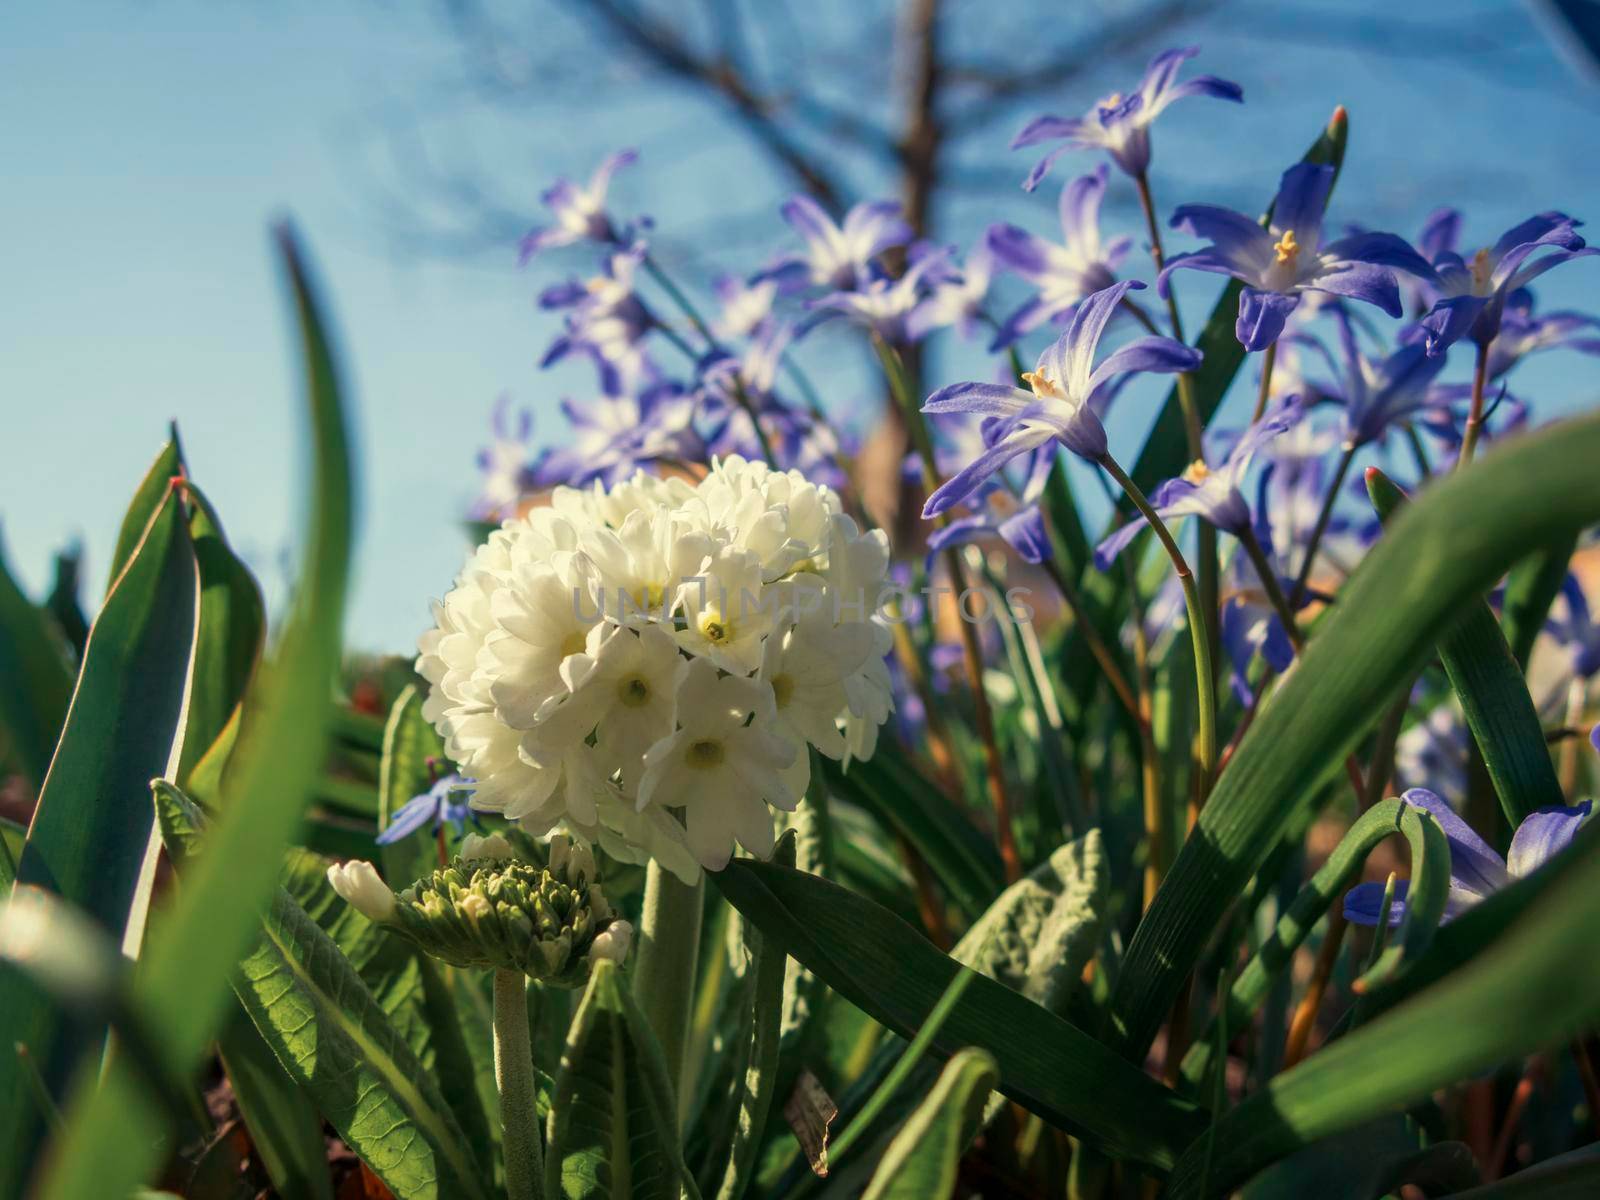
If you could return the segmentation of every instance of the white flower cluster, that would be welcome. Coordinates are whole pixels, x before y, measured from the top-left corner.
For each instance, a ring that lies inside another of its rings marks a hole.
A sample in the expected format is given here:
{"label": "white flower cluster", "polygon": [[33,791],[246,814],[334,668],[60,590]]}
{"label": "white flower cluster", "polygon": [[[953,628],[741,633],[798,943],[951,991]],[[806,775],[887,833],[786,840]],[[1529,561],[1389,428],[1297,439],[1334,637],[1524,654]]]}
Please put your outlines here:
{"label": "white flower cluster", "polygon": [[424,710],[463,774],[475,782],[474,807],[503,814],[537,835],[562,826],[627,861],[653,857],[686,881],[727,864],[736,838],[751,854],[770,855],[774,841],[773,809],[794,810],[809,781],[808,743],[835,760],[869,757],[893,704],[884,657],[893,641],[878,607],[885,584],[889,545],[881,531],[861,532],[832,491],[801,476],[732,457],[718,461],[699,485],[642,474],[609,490],[556,489],[550,506],[506,522],[473,554],[419,644],[418,672],[432,685]]}

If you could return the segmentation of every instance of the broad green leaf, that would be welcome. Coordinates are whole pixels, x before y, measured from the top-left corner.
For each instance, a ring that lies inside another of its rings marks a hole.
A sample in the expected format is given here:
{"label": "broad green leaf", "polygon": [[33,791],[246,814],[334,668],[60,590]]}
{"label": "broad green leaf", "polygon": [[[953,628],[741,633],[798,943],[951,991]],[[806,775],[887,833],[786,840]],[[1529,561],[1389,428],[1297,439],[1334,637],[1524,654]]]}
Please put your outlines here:
{"label": "broad green leaf", "polygon": [[1561,537],[1517,563],[1508,574],[1502,606],[1502,622],[1506,639],[1520,668],[1526,670],[1536,640],[1544,625],[1550,609],[1568,574],[1570,561],[1576,548],[1577,537],[1569,534]]}
{"label": "broad green leaf", "polygon": [[321,1116],[304,1091],[288,1074],[243,1009],[234,1009],[218,1034],[218,1049],[224,1069],[252,1141],[276,1190],[287,1200],[332,1200],[333,1193]]}
{"label": "broad green leaf", "polygon": [[1098,828],[1059,848],[1029,876],[1010,886],[966,933],[951,953],[955,959],[1019,992],[1058,1015],[1064,1015],[1067,1000],[1098,945],[1109,883],[1108,869]]}
{"label": "broad green leaf", "polygon": [[967,1048],[950,1057],[933,1089],[894,1138],[873,1175],[862,1200],[938,1200],[953,1195],[960,1158],[976,1130],[989,1092],[996,1086],[1000,1075],[994,1059],[982,1050]]}
{"label": "broad green leaf", "polygon": [[997,852],[966,815],[934,784],[925,779],[886,742],[872,759],[852,762],[847,769],[828,759],[820,760],[832,795],[860,806],[888,831],[905,839],[926,863],[957,908],[971,921],[986,909],[1003,887],[1004,875]]}
{"label": "broad green leaf", "polygon": [[1446,1200],[1591,1200],[1600,1190],[1600,1145],[1590,1145],[1527,1167],[1507,1178],[1459,1193],[1452,1193]]}
{"label": "broad green leaf", "polygon": [[[396,811],[413,797],[427,790],[432,784],[429,759],[445,762],[442,740],[421,714],[423,697],[413,684],[397,697],[383,732],[382,754],[378,791],[380,831],[388,825]],[[421,831],[397,842],[379,847],[384,876],[396,887],[403,887],[437,867],[437,850],[431,831]]]}
{"label": "broad green leaf", "polygon": [[1600,492],[1592,484],[1593,463],[1600,460],[1600,416],[1585,416],[1505,442],[1468,470],[1442,480],[1405,507],[1341,590],[1338,603],[1319,622],[1300,661],[1255,721],[1219,780],[1196,825],[1129,946],[1112,1000],[1123,1052],[1140,1060],[1211,934],[1274,845],[1278,832],[1375,723],[1392,695],[1421,669],[1442,632],[1449,630],[1532,541],[1580,529],[1600,518]]}
{"label": "broad green leaf", "polygon": [[[117,587],[111,593],[91,632],[82,672],[18,864],[18,881],[54,892],[88,913],[116,941],[138,936],[154,867],[148,779],[170,770],[182,728],[184,689],[195,623],[196,567],[180,498],[170,491]],[[64,1024],[51,1004],[11,976],[0,978],[0,1013],[5,1013],[5,1044],[25,1043],[51,1093],[62,1098],[80,1057],[100,1043],[104,1029]],[[0,1195],[16,1189],[40,1141],[34,1119],[4,1122],[0,1148]],[[0,1095],[21,1095],[16,1055],[0,1053]]]}
{"label": "broad green leaf", "polygon": [[1307,1147],[1258,1175],[1240,1193],[1240,1200],[1377,1200],[1409,1184],[1431,1196],[1478,1183],[1479,1173],[1470,1148],[1459,1142],[1444,1142],[1427,1145],[1418,1127],[1408,1118],[1396,1115],[1379,1119]]}
{"label": "broad green leaf", "polygon": [[265,609],[261,591],[253,576],[231,550],[214,509],[198,488],[191,484],[184,488],[193,506],[189,524],[200,578],[200,606],[182,757],[177,778],[182,784],[222,733],[239,705],[260,657],[265,631]]}
{"label": "broad green leaf", "polygon": [[682,1162],[677,1131],[677,1114],[660,1049],[612,962],[597,963],[569,1031],[550,1112],[545,1189],[548,1200],[678,1200],[680,1184],[696,1200],[700,1198]]}
{"label": "broad green leaf", "polygon": [[[1487,601],[1473,604],[1451,632],[1440,639],[1437,649],[1508,821],[1513,830],[1534,809],[1565,805],[1565,800],[1524,675]],[[1375,467],[1366,473],[1367,490],[1381,519],[1387,523],[1408,497]]]}
{"label": "broad green leaf", "polygon": [[108,571],[108,595],[131,559],[151,520],[172,490],[173,479],[184,476],[186,469],[175,423],[169,430],[169,438],[139,483],[119,529]]}
{"label": "broad green leaf", "polygon": [[[1407,962],[1415,962],[1431,944],[1447,895],[1450,863],[1447,844],[1436,822],[1405,802],[1391,798],[1375,804],[1352,825],[1335,849],[1279,919],[1273,931],[1232,984],[1227,1004],[1226,1029],[1244,1029],[1276,978],[1291,964],[1295,953],[1330,906],[1341,902],[1343,893],[1358,880],[1367,857],[1378,844],[1391,835],[1401,834],[1409,841],[1413,866],[1413,894],[1427,911],[1423,921],[1408,920],[1403,938],[1393,948],[1402,952]],[[1191,1087],[1196,1087],[1210,1074],[1217,1023],[1214,1018],[1205,1034],[1197,1039],[1182,1061],[1182,1076]],[[1399,955],[1385,963],[1384,979],[1391,974]]]}
{"label": "broad green leaf", "polygon": [[[1214,1168],[1204,1195],[1222,1193],[1293,1150],[1424,1098],[1434,1090],[1521,1055],[1559,1045],[1600,1018],[1600,957],[1593,953],[1600,883],[1600,838],[1579,837],[1563,855],[1569,866],[1509,923],[1500,936],[1449,977],[1318,1051],[1315,1055],[1275,1078],[1217,1122]],[[1168,1195],[1174,1200],[1194,1200],[1202,1194],[1203,1138],[1174,1170]],[[1490,465],[1488,458],[1466,476]]]}
{"label": "broad green leaf", "polygon": [[[231,972],[257,936],[262,909],[272,900],[280,860],[300,822],[320,767],[336,675],[353,524],[349,453],[340,389],[321,317],[292,235],[285,229],[278,239],[294,295],[306,363],[313,463],[307,509],[309,521],[295,603],[270,665],[254,682],[218,817],[178,896],[150,936],[133,982],[133,1002],[156,1036],[173,1073],[188,1077],[227,1013]],[[142,1101],[134,1077],[114,1064],[101,1080],[85,1073],[67,1114],[68,1122],[40,1194],[48,1200],[90,1200],[123,1195],[151,1176],[159,1164],[162,1118]]]}
{"label": "broad green leaf", "polygon": [[[718,1200],[738,1200],[748,1188],[757,1164],[757,1156],[777,1087],[781,1034],[787,996],[785,980],[788,957],[761,935],[750,921],[741,921],[744,949],[748,957],[750,986],[735,1044],[738,1050],[735,1073],[737,1104],[733,1128],[726,1139],[713,1136],[713,1164],[720,1159],[726,1163],[716,1195]],[[793,867],[796,859],[796,835],[786,832],[775,849],[774,861]]]}
{"label": "broad green leaf", "polygon": [[73,679],[62,648],[43,611],[25,596],[8,570],[0,546],[0,741],[9,749],[12,760],[35,789],[44,781],[73,690]]}
{"label": "broad green leaf", "polygon": [[[1049,1122],[1157,1171],[1172,1165],[1177,1150],[1195,1136],[1204,1122],[1196,1108],[1121,1059],[1110,1049],[1047,1010],[988,977],[974,977],[935,1040],[934,1050],[946,1056],[967,1045],[991,1052],[999,1066],[1002,1091]],[[713,877],[725,896],[773,942],[816,973],[828,985],[892,1031],[911,1039],[963,966],[941,952],[894,914],[825,880],[767,863],[737,858]]]}

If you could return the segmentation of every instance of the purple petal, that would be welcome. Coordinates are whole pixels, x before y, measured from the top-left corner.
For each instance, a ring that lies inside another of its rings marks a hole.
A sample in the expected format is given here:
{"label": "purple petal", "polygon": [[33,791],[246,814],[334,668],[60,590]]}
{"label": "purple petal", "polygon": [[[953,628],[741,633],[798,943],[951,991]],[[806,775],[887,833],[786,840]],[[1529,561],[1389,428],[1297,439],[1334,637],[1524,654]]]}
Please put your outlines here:
{"label": "purple petal", "polygon": [[1099,242],[1099,216],[1110,168],[1102,162],[1093,172],[1075,178],[1063,187],[1059,203],[1059,214],[1066,246],[1079,249]]}
{"label": "purple petal", "polygon": [[1400,317],[1403,312],[1397,282],[1388,268],[1356,262],[1302,280],[1303,287],[1373,304],[1392,317]]}
{"label": "purple petal", "polygon": [[995,525],[987,514],[965,516],[951,521],[928,536],[926,540],[928,571],[932,570],[935,556],[946,549],[975,542],[996,533]]}
{"label": "purple petal", "polygon": [[1450,849],[1452,900],[1461,892],[1477,898],[1485,896],[1506,885],[1511,877],[1503,860],[1442,798],[1427,789],[1414,788],[1406,791],[1401,797],[1407,804],[1430,813],[1445,832]]}
{"label": "purple petal", "polygon": [[1168,297],[1170,290],[1169,276],[1175,271],[1181,269],[1192,269],[1247,279],[1257,279],[1258,275],[1254,268],[1236,261],[1213,249],[1208,249],[1171,256],[1157,279],[1157,292],[1164,298]]}
{"label": "purple petal", "polygon": [[1037,564],[1045,561],[1051,557],[1052,549],[1042,514],[1037,504],[1025,506],[1000,523],[998,530],[1001,537],[1027,562]]}
{"label": "purple petal", "polygon": [[[1366,882],[1355,886],[1346,893],[1344,904],[1344,914],[1346,921],[1368,927],[1376,927],[1382,918],[1381,913],[1386,884],[1374,882]],[[1389,912],[1389,924],[1391,928],[1398,926],[1404,919],[1409,880],[1397,879],[1394,884]]]}
{"label": "purple petal", "polygon": [[1297,295],[1265,291],[1248,286],[1241,291],[1235,335],[1248,352],[1263,350],[1278,339],[1289,316],[1298,305],[1299,299]]}
{"label": "purple petal", "polygon": [[1488,303],[1487,298],[1468,295],[1440,299],[1419,323],[1425,331],[1425,342],[1428,355],[1440,355],[1468,332]]}
{"label": "purple petal", "polygon": [[808,244],[827,241],[837,230],[832,220],[816,201],[807,195],[801,194],[790,198],[780,209],[782,217]]}
{"label": "purple petal", "polygon": [[1032,403],[1034,397],[1020,389],[1004,385],[976,382],[962,382],[941,388],[928,397],[922,408],[923,413],[974,413],[993,416],[1013,416]]}
{"label": "purple petal", "polygon": [[1243,102],[1242,89],[1239,84],[1209,74],[1195,77],[1171,88],[1166,95],[1166,103],[1193,95],[1204,95],[1235,102]]}
{"label": "purple petal", "polygon": [[902,218],[900,204],[895,201],[874,201],[857,204],[846,215],[842,229],[848,240],[854,244],[858,239],[866,243],[864,257],[871,258],[894,246],[902,245],[912,240],[914,234],[911,228]]}
{"label": "purple petal", "polygon": [[1284,171],[1272,211],[1271,225],[1274,230],[1292,230],[1301,246],[1313,251],[1319,244],[1323,217],[1334,174],[1333,166],[1301,162]]}
{"label": "purple petal", "polygon": [[1013,150],[1051,140],[1076,137],[1082,126],[1082,120],[1075,118],[1064,118],[1048,115],[1042,115],[1033,119],[1012,139],[1009,148]]}
{"label": "purple petal", "polygon": [[1069,310],[1071,306],[1060,308],[1048,303],[1040,295],[1035,295],[1007,317],[998,328],[989,348],[991,352],[997,352],[1010,346],[1037,327]]}
{"label": "purple petal", "polygon": [[1567,249],[1581,248],[1585,242],[1575,231],[1573,218],[1556,211],[1548,211],[1529,218],[1508,230],[1498,239],[1491,251],[1492,258],[1497,263],[1514,249],[1523,246],[1557,245]]}
{"label": "purple petal", "polygon": [[925,519],[930,519],[950,509],[974,492],[992,475],[1013,459],[1041,444],[1051,436],[1048,430],[1032,429],[1013,433],[987,449],[943,484],[927,499],[922,514]]}
{"label": "purple petal", "polygon": [[1050,245],[1030,232],[1008,223],[998,223],[989,227],[985,237],[985,242],[996,262],[1031,281],[1036,281],[1049,272]]}
{"label": "purple petal", "polygon": [[1273,238],[1256,220],[1235,211],[1213,205],[1191,204],[1181,206],[1175,210],[1169,223],[1171,227],[1209,241],[1218,255],[1257,273],[1273,260]]}
{"label": "purple petal", "polygon": [[1080,303],[1066,332],[1040,356],[1039,365],[1050,378],[1063,386],[1071,396],[1086,397],[1090,391],[1089,383],[1092,363],[1100,338],[1113,313],[1129,290],[1143,289],[1144,285],[1136,281],[1122,281],[1092,294]]}
{"label": "purple petal", "polygon": [[1529,814],[1518,827],[1512,839],[1507,858],[1507,865],[1512,877],[1524,878],[1543,865],[1570,844],[1582,823],[1590,814],[1592,802],[1586,801],[1578,806],[1541,808]]}
{"label": "purple petal", "polygon": [[1420,234],[1417,245],[1422,254],[1431,261],[1436,260],[1442,253],[1455,251],[1459,240],[1461,221],[1461,214],[1453,208],[1443,207],[1432,212],[1425,221]]}
{"label": "purple petal", "polygon": [[1520,266],[1501,286],[1508,289],[1520,288],[1552,268],[1579,257],[1584,257],[1600,254],[1600,249],[1592,248],[1582,248],[1573,250],[1555,250],[1530,263]]}
{"label": "purple petal", "polygon": [[1169,48],[1155,56],[1148,65],[1138,90],[1143,95],[1154,96],[1170,87],[1183,63],[1199,54],[1199,46]]}
{"label": "purple petal", "polygon": [[1143,515],[1135,515],[1101,542],[1094,551],[1094,561],[1097,568],[1102,571],[1106,570],[1146,526],[1147,522]]}
{"label": "purple petal", "polygon": [[1382,232],[1364,232],[1334,241],[1325,247],[1325,253],[1340,259],[1373,264],[1402,270],[1423,279],[1438,283],[1438,276],[1431,263],[1396,234]]}
{"label": "purple petal", "polygon": [[1154,335],[1141,338],[1121,347],[1103,360],[1090,377],[1089,386],[1092,391],[1114,375],[1132,372],[1175,373],[1190,371],[1198,367],[1203,357],[1198,350],[1164,336]]}

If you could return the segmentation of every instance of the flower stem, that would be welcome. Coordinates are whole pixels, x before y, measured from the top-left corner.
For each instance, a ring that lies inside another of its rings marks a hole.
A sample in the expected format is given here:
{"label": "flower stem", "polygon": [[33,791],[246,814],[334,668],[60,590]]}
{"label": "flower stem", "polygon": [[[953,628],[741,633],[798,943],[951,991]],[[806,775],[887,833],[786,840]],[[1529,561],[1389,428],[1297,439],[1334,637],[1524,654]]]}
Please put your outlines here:
{"label": "flower stem", "polygon": [[[1202,427],[1193,392],[1192,376],[1187,372],[1178,373],[1177,384],[1180,407],[1184,418],[1190,461],[1203,459]],[[1134,177],[1150,240],[1151,256],[1158,273],[1164,269],[1166,261],[1152,194],[1146,172],[1141,172]],[[1173,338],[1181,342],[1186,340],[1175,297],[1168,287],[1165,300]]]}
{"label": "flower stem", "polygon": [[1472,460],[1481,429],[1487,378],[1488,342],[1478,342],[1476,350],[1476,357],[1469,412],[1456,466],[1459,470]]}
{"label": "flower stem", "polygon": [[1301,565],[1296,577],[1291,596],[1292,602],[1297,604],[1304,598],[1319,547],[1328,526],[1341,489],[1359,447],[1352,444],[1345,447],[1307,543]]}
{"label": "flower stem", "polygon": [[1108,453],[1100,458],[1100,464],[1122,488],[1147,521],[1167,552],[1183,589],[1195,660],[1199,727],[1197,770],[1202,796],[1208,791],[1217,758],[1216,685],[1208,625],[1194,577],[1172,534],[1139,487]]}
{"label": "flower stem", "polygon": [[[1008,882],[1014,882],[1022,876],[1021,860],[1013,835],[1010,798],[983,677],[983,661],[975,627],[959,610],[956,615],[962,644],[964,665],[972,693],[975,725],[984,751],[988,788],[995,815],[998,848]],[[874,334],[873,342],[894,398],[903,415],[913,445],[921,460],[925,486],[930,493],[941,484],[931,436],[915,398],[915,389],[898,351],[884,339]],[[960,557],[954,548],[947,548],[942,557],[958,600],[966,578]],[[948,519],[942,514],[937,521],[942,526]]]}
{"label": "flower stem", "polygon": [[1306,991],[1290,1022],[1284,1051],[1282,1067],[1286,1071],[1304,1058],[1320,1007],[1337,960],[1347,926],[1341,907],[1335,906],[1329,916],[1328,927]]}
{"label": "flower stem", "polygon": [[663,1051],[668,1077],[676,1091],[682,1076],[699,954],[702,914],[703,877],[693,885],[685,885],[653,859],[648,864],[633,985],[634,995]]}
{"label": "flower stem", "polygon": [[493,985],[493,1027],[495,1078],[499,1094],[502,1146],[508,1200],[542,1200],[543,1178],[541,1137],[536,1117],[536,1088],[530,1041],[526,978],[521,971],[495,970]]}
{"label": "flower stem", "polygon": [[650,255],[646,254],[643,259],[643,265],[650,276],[668,295],[706,343],[709,349],[720,350],[720,345],[704,319],[687,296]]}
{"label": "flower stem", "polygon": [[1270,397],[1278,344],[1274,341],[1268,345],[1263,354],[1262,365],[1262,374],[1255,407],[1251,421],[1252,425],[1260,420],[1266,409]]}

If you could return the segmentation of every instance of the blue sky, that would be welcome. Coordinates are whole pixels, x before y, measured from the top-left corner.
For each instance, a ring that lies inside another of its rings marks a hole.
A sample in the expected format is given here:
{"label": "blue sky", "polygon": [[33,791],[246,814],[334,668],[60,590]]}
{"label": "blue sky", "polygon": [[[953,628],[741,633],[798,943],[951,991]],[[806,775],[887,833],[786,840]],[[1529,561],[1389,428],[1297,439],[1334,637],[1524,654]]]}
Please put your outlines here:
{"label": "blue sky", "polygon": [[[44,587],[52,551],[75,537],[87,547],[90,597],[103,589],[105,558],[128,494],[176,417],[193,470],[272,593],[280,596],[296,527],[301,462],[295,366],[266,226],[291,212],[313,250],[355,385],[362,479],[362,530],[349,640],[358,648],[406,651],[465,550],[459,519],[474,490],[473,457],[501,391],[534,408],[540,429],[558,436],[557,397],[587,385],[576,373],[540,374],[535,363],[554,327],[531,298],[565,263],[538,275],[517,272],[513,253],[449,263],[402,252],[383,238],[354,162],[359,133],[385,104],[417,104],[452,60],[435,20],[397,5],[33,4],[8,8],[0,41],[0,343],[0,525],[9,562],[35,593]],[[1257,208],[1336,102],[1350,106],[1355,134],[1333,217],[1411,232],[1442,201],[1468,209],[1472,244],[1539,208],[1596,216],[1600,162],[1591,152],[1600,99],[1532,30],[1521,4],[1414,3],[1396,25],[1392,3],[1344,5],[1347,36],[1325,38],[1319,9],[1295,5],[1226,10],[1185,36],[1205,44],[1203,67],[1242,82],[1249,103],[1237,110],[1189,100],[1157,132],[1157,183],[1163,208],[1194,198]],[[623,205],[653,212],[668,244],[707,238],[727,195],[738,194],[746,214],[772,210],[781,196],[738,134],[677,95],[610,81],[616,103],[595,107],[552,91],[539,121],[484,123],[473,149],[520,187],[530,221],[549,175],[586,172],[607,148],[637,143],[645,156],[618,190]],[[1052,199],[1009,190],[951,201],[945,232],[962,243],[997,216],[1050,232]],[[1519,390],[1553,413],[1593,396],[1585,359],[1551,356],[1518,376]],[[1487,19],[1494,36],[1448,36],[1415,55],[1380,50],[1463,11]],[[1581,306],[1600,281],[1600,264],[1567,267],[1539,289],[1543,308]],[[1072,113],[1125,80],[1122,70],[1043,105],[1030,100],[1016,120],[1042,107]],[[840,375],[832,397],[841,409],[866,396],[865,383]],[[1135,441],[1148,412],[1134,410],[1112,436]],[[1129,228],[1128,197],[1114,195],[1106,224]],[[1210,286],[1193,275],[1195,316],[1209,306]],[[969,365],[941,350],[944,378]],[[766,257],[765,245],[739,246],[748,264]],[[832,339],[813,352],[827,359],[842,342]]]}

